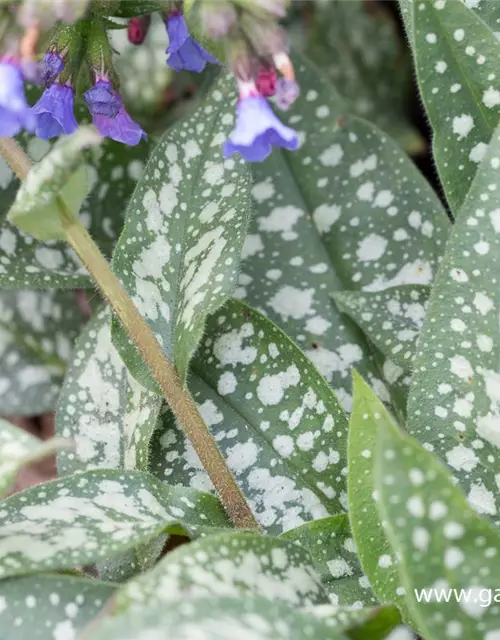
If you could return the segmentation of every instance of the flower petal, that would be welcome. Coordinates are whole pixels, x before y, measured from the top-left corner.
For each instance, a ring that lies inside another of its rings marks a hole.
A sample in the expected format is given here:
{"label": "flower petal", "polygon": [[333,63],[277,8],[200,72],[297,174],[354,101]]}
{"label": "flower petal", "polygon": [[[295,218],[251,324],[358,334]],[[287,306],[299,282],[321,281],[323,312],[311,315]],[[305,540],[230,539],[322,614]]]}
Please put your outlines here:
{"label": "flower petal", "polygon": [[265,98],[261,96],[250,96],[240,100],[237,109],[237,120],[235,128],[229,139],[224,146],[224,153],[226,157],[238,153],[247,160],[251,162],[260,162],[269,156],[274,146],[296,151],[299,145],[298,136],[294,130],[284,125],[276,116]]}
{"label": "flower petal", "polygon": [[129,115],[123,105],[117,115],[113,117],[98,114],[93,117],[93,122],[101,134],[114,140],[132,146],[136,146],[141,140],[147,138],[146,134],[142,129]]}
{"label": "flower petal", "polygon": [[57,136],[63,134],[69,135],[77,129],[78,125],[73,113],[74,103],[74,91],[70,86],[62,84],[56,83],[45,90],[41,98],[33,108],[32,111],[36,119],[36,133],[38,137],[46,140]]}

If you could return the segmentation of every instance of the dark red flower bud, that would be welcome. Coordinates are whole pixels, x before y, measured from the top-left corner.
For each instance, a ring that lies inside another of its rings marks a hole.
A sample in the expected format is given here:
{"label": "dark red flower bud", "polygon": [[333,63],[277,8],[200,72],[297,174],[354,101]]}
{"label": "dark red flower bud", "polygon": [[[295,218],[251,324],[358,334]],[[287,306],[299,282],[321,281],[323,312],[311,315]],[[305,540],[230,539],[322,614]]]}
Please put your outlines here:
{"label": "dark red flower bud", "polygon": [[149,15],[135,17],[130,19],[128,23],[128,36],[129,42],[135,45],[141,45],[144,41],[147,35],[151,21],[151,16]]}
{"label": "dark red flower bud", "polygon": [[256,79],[256,85],[259,93],[265,97],[270,97],[275,95],[276,91],[277,84],[278,78],[276,70],[274,68],[261,66],[258,75]]}

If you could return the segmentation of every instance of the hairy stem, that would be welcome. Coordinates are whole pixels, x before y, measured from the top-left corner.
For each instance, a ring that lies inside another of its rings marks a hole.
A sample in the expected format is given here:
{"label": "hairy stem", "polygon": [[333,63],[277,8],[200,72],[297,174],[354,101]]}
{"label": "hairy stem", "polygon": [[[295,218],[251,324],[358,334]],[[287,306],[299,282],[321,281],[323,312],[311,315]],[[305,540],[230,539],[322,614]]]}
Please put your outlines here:
{"label": "hairy stem", "polygon": [[[95,243],[81,223],[68,214],[65,203],[59,199],[58,204],[61,211],[61,222],[68,242],[75,251],[99,287],[152,372],[182,429],[192,444],[211,480],[232,522],[238,527],[258,530],[259,526],[208,428],[203,420],[189,391],[185,389],[174,367],[165,355],[161,346],[147,323],[141,315]],[[0,153],[7,161],[20,179],[25,179],[31,165],[29,159],[21,148],[12,140],[0,138]]]}
{"label": "hairy stem", "polygon": [[173,366],[167,358],[149,326],[137,309],[94,242],[82,225],[67,216],[63,216],[62,223],[68,241],[83,262],[109,302],[112,308],[154,375],[180,425],[191,442],[203,465],[210,477],[231,519],[237,527],[252,528],[259,528],[216,443],[203,420],[190,394],[183,386]]}
{"label": "hairy stem", "polygon": [[0,137],[0,154],[8,163],[13,171],[20,180],[24,180],[31,167],[31,162],[29,158],[20,146],[12,139],[4,137]]}

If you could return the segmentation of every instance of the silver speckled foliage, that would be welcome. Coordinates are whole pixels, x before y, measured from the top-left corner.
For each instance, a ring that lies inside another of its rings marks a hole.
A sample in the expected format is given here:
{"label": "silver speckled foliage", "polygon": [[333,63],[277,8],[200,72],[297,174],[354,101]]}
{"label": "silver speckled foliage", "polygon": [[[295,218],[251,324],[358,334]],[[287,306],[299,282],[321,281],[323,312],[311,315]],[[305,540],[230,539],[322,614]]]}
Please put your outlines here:
{"label": "silver speckled foliage", "polygon": [[[284,0],[0,0],[0,640],[500,640],[500,2],[496,0],[314,0],[291,2]],[[38,473],[56,461],[57,476],[31,487]]]}

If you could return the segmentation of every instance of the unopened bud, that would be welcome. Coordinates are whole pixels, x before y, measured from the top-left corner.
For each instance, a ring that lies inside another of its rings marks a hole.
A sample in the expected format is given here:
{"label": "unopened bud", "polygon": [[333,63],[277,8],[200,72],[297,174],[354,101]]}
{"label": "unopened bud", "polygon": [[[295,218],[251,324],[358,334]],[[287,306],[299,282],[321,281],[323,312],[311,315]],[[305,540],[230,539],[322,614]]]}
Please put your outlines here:
{"label": "unopened bud", "polygon": [[278,77],[275,69],[271,67],[267,67],[261,66],[258,74],[256,80],[256,85],[259,92],[262,96],[267,97],[275,96],[278,79]]}
{"label": "unopened bud", "polygon": [[255,74],[254,62],[250,51],[244,40],[240,38],[233,38],[229,41],[228,50],[228,60],[232,71],[236,78],[245,82],[253,81]]}
{"label": "unopened bud", "polygon": [[237,25],[238,19],[237,13],[234,7],[231,3],[224,0],[206,0],[200,4],[200,17],[203,28],[207,36],[213,39],[217,39],[225,37],[229,35]]}
{"label": "unopened bud", "polygon": [[245,12],[242,17],[240,23],[241,28],[247,36],[258,55],[264,58],[271,58],[276,55],[287,51],[288,47],[287,38],[284,30],[274,23],[261,20]]}
{"label": "unopened bud", "polygon": [[277,18],[284,18],[286,15],[288,7],[290,3],[289,0],[233,0],[235,4],[239,5],[241,8],[265,19],[270,17]]}
{"label": "unopened bud", "polygon": [[280,78],[277,84],[275,98],[276,105],[283,111],[288,111],[300,94],[300,90],[298,85],[295,81],[284,78]]}
{"label": "unopened bud", "polygon": [[151,15],[145,15],[132,18],[129,20],[127,30],[128,38],[129,42],[135,45],[141,45],[145,41],[151,22]]}

